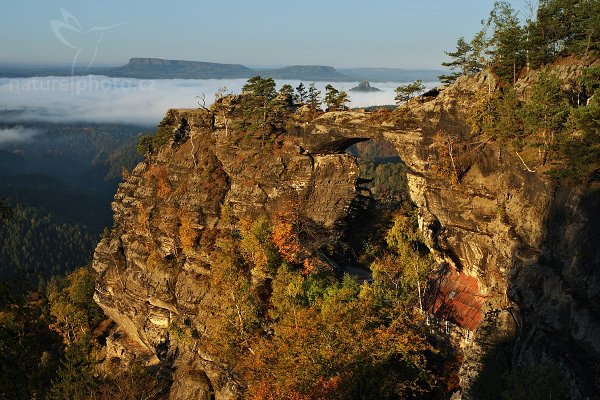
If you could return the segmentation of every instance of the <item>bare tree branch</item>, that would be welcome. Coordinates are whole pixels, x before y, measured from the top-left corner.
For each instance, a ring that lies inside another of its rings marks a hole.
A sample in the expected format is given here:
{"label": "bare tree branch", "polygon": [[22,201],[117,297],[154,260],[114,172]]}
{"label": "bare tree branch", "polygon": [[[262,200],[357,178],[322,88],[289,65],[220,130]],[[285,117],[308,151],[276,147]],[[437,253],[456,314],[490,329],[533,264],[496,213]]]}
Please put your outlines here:
{"label": "bare tree branch", "polygon": [[515,151],[515,152],[523,164],[525,168],[528,172],[536,172],[536,170],[533,170],[529,168],[523,159],[517,151]]}

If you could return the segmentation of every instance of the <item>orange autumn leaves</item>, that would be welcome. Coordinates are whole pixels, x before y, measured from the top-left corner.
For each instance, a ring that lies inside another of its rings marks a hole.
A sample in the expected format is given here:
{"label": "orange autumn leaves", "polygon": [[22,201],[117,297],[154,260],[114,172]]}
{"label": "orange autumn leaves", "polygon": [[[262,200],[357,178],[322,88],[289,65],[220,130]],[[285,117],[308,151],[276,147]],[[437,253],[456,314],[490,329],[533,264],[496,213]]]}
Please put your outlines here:
{"label": "orange autumn leaves", "polygon": [[[291,399],[302,400],[368,398],[389,399],[419,397],[434,390],[437,381],[430,371],[427,355],[434,352],[420,324],[421,315],[399,298],[403,292],[396,292],[374,274],[374,282],[367,281],[362,283],[347,275],[341,281],[330,266],[317,258],[318,250],[310,250],[297,219],[289,215],[277,215],[271,220],[263,217],[237,222],[226,237],[217,240],[210,276],[212,292],[220,294],[218,305],[211,309],[211,327],[200,332],[199,345],[213,357],[223,361],[244,386],[243,397],[249,399]],[[406,240],[402,233],[410,223],[399,218],[388,236],[390,247],[399,248],[396,242]]]}
{"label": "orange autumn leaves", "polygon": [[300,245],[298,236],[294,229],[293,224],[281,215],[276,221],[273,227],[272,237],[272,241],[284,260],[292,264],[297,263],[298,261],[300,250]]}
{"label": "orange autumn leaves", "polygon": [[427,371],[424,353],[431,348],[423,337],[416,331],[408,318],[391,315],[376,302],[376,295],[367,283],[360,286],[350,277],[329,286],[315,301],[307,303],[302,297],[307,294],[289,288],[297,288],[300,280],[305,292],[310,290],[310,282],[289,271],[281,271],[284,275],[283,281],[273,287],[273,306],[279,309],[272,335],[259,337],[252,345],[253,354],[248,354],[241,362],[239,369],[248,385],[247,399],[299,399],[395,398],[414,395],[426,390]]}
{"label": "orange autumn leaves", "polygon": [[318,273],[332,269],[329,265],[307,251],[302,247],[295,215],[279,213],[272,222],[263,217],[257,219],[253,221],[244,220],[240,221],[240,229],[242,237],[241,247],[246,260],[252,264],[256,269],[272,273],[275,272],[281,261],[301,267],[304,276],[314,273]]}
{"label": "orange autumn leaves", "polygon": [[316,257],[306,254],[306,251],[302,252],[298,233],[294,226],[294,223],[290,222],[290,217],[280,214],[277,218],[273,227],[272,239],[273,243],[285,261],[291,264],[295,264],[302,265],[303,276],[305,276],[329,270],[332,268],[328,264]]}

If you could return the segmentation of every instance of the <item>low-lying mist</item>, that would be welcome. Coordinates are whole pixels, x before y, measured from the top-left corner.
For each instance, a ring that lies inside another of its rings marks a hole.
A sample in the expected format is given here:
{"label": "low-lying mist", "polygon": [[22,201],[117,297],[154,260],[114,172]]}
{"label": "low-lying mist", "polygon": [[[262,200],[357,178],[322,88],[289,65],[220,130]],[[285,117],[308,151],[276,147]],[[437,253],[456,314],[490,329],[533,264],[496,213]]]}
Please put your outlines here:
{"label": "low-lying mist", "polygon": [[37,129],[33,129],[27,128],[20,126],[16,126],[16,127],[0,129],[0,144],[15,142],[19,142],[26,141],[43,132]]}
{"label": "low-lying mist", "polygon": [[[215,92],[222,87],[226,87],[229,92],[239,93],[246,80],[242,79],[184,80],[147,80],[123,78],[110,78],[102,76],[78,76],[72,77],[4,78],[0,79],[0,120],[17,123],[35,121],[64,122],[114,123],[143,125],[154,125],[161,119],[169,108],[186,108],[198,106],[198,96],[205,95],[207,106],[213,102]],[[351,102],[350,107],[394,104],[395,88],[400,84],[391,82],[373,84],[382,91],[365,93],[349,92]],[[348,90],[357,85],[357,82],[337,82],[332,85],[339,90]],[[278,87],[288,82],[295,88],[300,81],[279,80]],[[316,86],[324,95],[327,82],[317,82]],[[436,83],[431,82],[426,87],[433,87]]]}

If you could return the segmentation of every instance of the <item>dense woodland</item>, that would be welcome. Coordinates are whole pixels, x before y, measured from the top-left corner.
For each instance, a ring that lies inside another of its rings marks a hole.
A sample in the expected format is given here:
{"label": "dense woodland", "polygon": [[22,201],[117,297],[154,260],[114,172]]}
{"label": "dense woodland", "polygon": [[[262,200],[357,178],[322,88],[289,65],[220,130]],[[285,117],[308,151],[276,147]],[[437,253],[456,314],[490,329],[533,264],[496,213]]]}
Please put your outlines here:
{"label": "dense woodland", "polygon": [[[358,146],[351,151],[363,156],[360,167],[376,199],[388,199],[380,236],[365,244],[359,263],[372,272],[372,281],[362,281],[340,273],[330,264],[302,250],[303,224],[293,213],[281,215],[280,219],[243,221],[217,240],[211,284],[231,293],[230,302],[214,312],[219,336],[202,344],[230,362],[232,370],[247,382],[246,397],[257,399],[435,398],[451,392],[454,356],[435,334],[423,330],[417,310],[421,286],[434,265],[417,229],[414,211],[406,200],[405,166],[391,154]],[[55,196],[56,182],[22,170],[19,179],[3,170],[3,184],[22,182],[0,204],[0,399],[163,399],[169,383],[163,372],[136,365],[107,375],[99,368],[106,363],[101,352],[107,321],[92,299],[96,277],[87,264],[101,227],[111,224],[101,220],[96,226],[75,210],[61,210],[66,189]],[[566,57],[597,57],[600,47],[600,2],[589,0],[546,0],[524,17],[504,3],[498,2],[478,34],[470,41],[460,38],[446,65],[456,72],[440,78],[447,83],[489,68],[503,84],[477,105],[470,121],[474,136],[462,139],[439,133],[439,172],[459,184],[468,158],[477,150],[468,143],[475,136],[499,142],[509,151],[516,152],[528,168],[538,168],[565,184],[598,179],[600,102],[596,92],[600,86],[600,69],[591,68],[569,86],[543,67]],[[300,109],[310,118],[320,111],[323,99],[314,86],[283,87],[277,93],[273,79],[250,78],[228,129],[246,133],[239,140],[259,139],[262,143],[273,141],[285,131],[288,116]],[[507,375],[495,394],[503,399],[538,398],[567,398],[561,375],[549,364],[520,375]],[[136,149],[150,158],[168,143],[186,140],[186,126],[172,132],[172,116],[167,115],[154,134],[142,137]],[[122,166],[130,167],[137,159],[131,141],[117,140],[105,154],[102,179],[115,179]],[[542,71],[527,97],[518,97],[514,85],[518,77],[532,70]],[[328,86],[324,99],[328,110],[345,110],[348,95]],[[182,346],[199,338],[192,328],[173,324],[168,331]],[[268,296],[253,285],[250,270],[261,270],[271,278]],[[400,102],[408,101],[422,89],[419,82],[398,91]],[[223,91],[211,109],[215,113],[228,113],[228,98]],[[60,177],[72,190],[73,177]]]}
{"label": "dense woodland", "polygon": [[[112,224],[110,205],[123,168],[132,168],[139,159],[135,151],[138,133],[144,128],[109,124],[93,125],[76,123],[64,124],[47,124],[34,122],[25,126],[30,129],[38,131],[38,135],[26,140],[2,143],[0,147],[0,197],[7,208],[6,218],[0,228],[0,274],[2,281],[9,280],[13,286],[20,282],[36,287],[56,275],[62,275],[88,263],[99,236],[104,228]],[[0,123],[0,127],[13,127],[13,123]]]}
{"label": "dense woodland", "polygon": [[[0,149],[0,362],[0,399],[75,398],[55,390],[51,396],[49,388],[69,371],[77,371],[78,380],[86,374],[85,363],[89,360],[89,372],[95,365],[90,352],[98,336],[91,332],[105,317],[92,300],[95,279],[91,269],[80,267],[88,265],[103,228],[112,224],[110,206],[122,168],[130,168],[140,159],[134,150],[138,134],[145,128],[110,124],[94,125],[73,123],[63,124],[48,124],[33,122],[25,126],[41,133],[25,141],[3,142]],[[101,384],[94,372],[82,385]],[[116,389],[106,383],[101,391],[108,392]],[[15,125],[9,122],[0,124],[4,129]]]}

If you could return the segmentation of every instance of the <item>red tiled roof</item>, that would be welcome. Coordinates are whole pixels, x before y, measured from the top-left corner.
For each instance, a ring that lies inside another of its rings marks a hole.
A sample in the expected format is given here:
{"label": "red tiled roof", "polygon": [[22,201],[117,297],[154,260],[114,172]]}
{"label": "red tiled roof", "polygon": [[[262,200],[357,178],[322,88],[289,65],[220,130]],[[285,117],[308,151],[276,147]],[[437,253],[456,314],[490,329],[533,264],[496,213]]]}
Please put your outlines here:
{"label": "red tiled roof", "polygon": [[425,298],[425,306],[427,311],[444,319],[455,323],[471,331],[476,330],[483,317],[482,312],[482,308],[484,301],[483,297],[479,292],[477,279],[455,269],[451,268],[444,273],[434,275],[430,277],[430,286]]}

